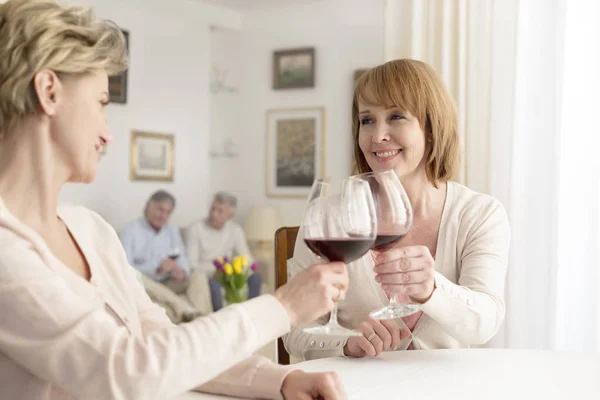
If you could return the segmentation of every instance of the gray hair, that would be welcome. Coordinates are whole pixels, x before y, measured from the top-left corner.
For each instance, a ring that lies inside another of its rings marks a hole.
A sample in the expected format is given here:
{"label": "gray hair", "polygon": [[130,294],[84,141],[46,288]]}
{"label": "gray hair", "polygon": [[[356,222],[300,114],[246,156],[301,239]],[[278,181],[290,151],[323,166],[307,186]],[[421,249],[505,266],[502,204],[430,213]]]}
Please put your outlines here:
{"label": "gray hair", "polygon": [[148,200],[144,209],[144,215],[148,214],[147,213],[147,210],[150,203],[158,203],[168,201],[170,201],[174,208],[176,204],[176,201],[173,195],[172,195],[168,192],[164,190],[159,190],[155,192],[154,192]]}
{"label": "gray hair", "polygon": [[233,195],[229,193],[221,191],[222,192],[217,192],[214,197],[213,202],[226,203],[227,203],[232,206],[232,208],[236,209],[237,205],[237,198]]}

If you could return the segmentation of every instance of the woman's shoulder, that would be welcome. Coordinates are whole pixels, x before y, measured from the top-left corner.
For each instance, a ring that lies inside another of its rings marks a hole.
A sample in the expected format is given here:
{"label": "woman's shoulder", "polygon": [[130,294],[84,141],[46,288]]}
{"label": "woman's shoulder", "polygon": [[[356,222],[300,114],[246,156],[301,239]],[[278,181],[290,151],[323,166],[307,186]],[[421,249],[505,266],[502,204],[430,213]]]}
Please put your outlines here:
{"label": "woman's shoulder", "polygon": [[116,239],[118,242],[118,236],[113,226],[106,221],[99,213],[80,205],[64,203],[59,206],[58,213],[61,219],[66,223],[70,230],[76,230],[87,237],[98,236],[104,237],[106,239]]}
{"label": "woman's shoulder", "polygon": [[96,212],[90,209],[80,205],[69,203],[60,203],[58,211],[60,218],[69,218],[70,222],[75,222],[84,225],[88,225],[99,226],[103,228],[112,228],[112,226],[102,217]]}
{"label": "woman's shoulder", "polygon": [[453,202],[454,208],[487,208],[489,207],[494,208],[499,207],[504,208],[501,202],[491,195],[473,190],[457,182],[449,182],[448,184],[452,192]]}
{"label": "woman's shoulder", "polygon": [[452,197],[448,203],[450,212],[456,215],[462,223],[476,222],[480,222],[487,219],[491,216],[495,216],[496,218],[508,220],[506,211],[502,203],[497,199],[489,194],[478,192],[456,182],[449,182],[448,195]]}

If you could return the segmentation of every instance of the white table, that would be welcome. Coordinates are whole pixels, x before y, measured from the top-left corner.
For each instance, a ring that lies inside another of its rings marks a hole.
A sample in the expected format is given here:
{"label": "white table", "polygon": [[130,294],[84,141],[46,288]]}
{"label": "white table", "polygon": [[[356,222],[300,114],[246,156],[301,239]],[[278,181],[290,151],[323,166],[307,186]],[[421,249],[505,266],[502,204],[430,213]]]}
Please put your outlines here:
{"label": "white table", "polygon": [[[518,399],[545,400],[552,399],[561,400],[600,399],[600,355],[541,351],[474,349],[453,350],[403,351],[385,353],[378,357],[361,359],[339,358],[322,359],[300,363],[293,366],[309,372],[328,371],[337,371],[344,383],[349,400],[405,400],[431,399],[484,400],[509,400]],[[190,393],[181,398],[189,400],[223,400],[227,397]]]}

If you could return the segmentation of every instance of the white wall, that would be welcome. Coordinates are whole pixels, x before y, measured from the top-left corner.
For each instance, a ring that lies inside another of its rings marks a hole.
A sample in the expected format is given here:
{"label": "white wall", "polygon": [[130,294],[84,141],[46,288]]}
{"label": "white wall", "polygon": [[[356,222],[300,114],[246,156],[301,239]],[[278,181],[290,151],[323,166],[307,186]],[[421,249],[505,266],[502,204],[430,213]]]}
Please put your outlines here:
{"label": "white wall", "polygon": [[[240,91],[243,109],[232,111],[229,118],[240,121],[240,129],[233,133],[241,151],[240,158],[212,162],[213,182],[227,183],[228,189],[240,196],[239,220],[243,220],[252,204],[275,203],[281,208],[285,225],[297,225],[300,221],[305,199],[267,199],[265,186],[266,176],[266,110],[270,108],[280,108],[314,106],[326,106],[326,174],[338,179],[350,174],[352,150],[350,113],[354,69],[378,65],[383,61],[383,32],[384,0],[325,0],[323,1],[274,10],[252,11],[244,15],[241,39],[242,49],[242,77]],[[279,49],[314,46],[316,50],[316,88],[272,91],[272,51]]]}
{"label": "white wall", "polygon": [[242,201],[243,193],[238,192],[238,176],[232,167],[232,163],[242,150],[238,145],[241,128],[245,126],[240,116],[243,105],[241,101],[240,87],[242,76],[241,30],[219,28],[211,29],[210,38],[211,81],[210,106],[210,130],[209,139],[211,155],[210,167],[211,175],[211,188],[213,192],[223,190],[236,194]]}
{"label": "white wall", "polygon": [[[166,2],[157,0],[78,0],[93,7],[99,17],[110,19],[129,31],[131,55],[128,89],[128,101],[126,105],[112,104],[107,108],[107,119],[115,140],[99,165],[97,181],[90,185],[68,185],[61,194],[62,200],[75,202],[94,209],[118,230],[129,220],[138,217],[147,198],[155,190],[163,188],[173,193],[179,201],[171,222],[179,227],[206,214],[210,192],[208,146],[209,110],[209,25],[218,25],[240,30],[242,18],[239,13],[205,5],[199,2],[184,0]],[[175,179],[173,183],[148,182],[133,182],[129,180],[129,157],[130,133],[132,129],[155,131],[175,134]]]}

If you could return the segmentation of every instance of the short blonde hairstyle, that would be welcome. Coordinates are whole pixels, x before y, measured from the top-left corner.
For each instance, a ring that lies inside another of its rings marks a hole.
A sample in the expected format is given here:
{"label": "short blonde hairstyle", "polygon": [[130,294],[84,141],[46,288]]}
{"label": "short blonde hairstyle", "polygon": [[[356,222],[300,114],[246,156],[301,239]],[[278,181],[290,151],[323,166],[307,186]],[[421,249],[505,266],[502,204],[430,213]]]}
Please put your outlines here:
{"label": "short blonde hairstyle", "polygon": [[10,0],[0,6],[0,139],[9,131],[18,120],[28,115],[36,114],[39,110],[39,105],[33,84],[34,74],[43,69],[51,69],[60,76],[78,75],[100,70],[106,71],[108,75],[116,75],[127,68],[128,59],[125,39],[120,29],[113,23],[95,18],[91,9],[78,6],[61,6],[52,0]]}
{"label": "short blonde hairstyle", "polygon": [[458,126],[458,112],[455,104],[443,82],[434,70],[424,62],[408,59],[400,59],[385,63],[366,72],[357,81],[353,98],[352,113],[352,128],[353,132],[355,169],[360,173],[370,172],[371,170],[359,146],[358,139],[360,124],[359,117],[358,102],[387,106],[394,106],[408,112],[417,118],[429,144],[429,152],[425,154],[427,179],[436,187],[438,183],[450,180],[458,168],[460,156]]}

